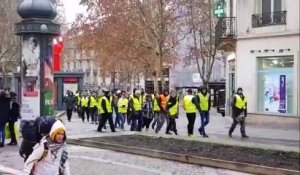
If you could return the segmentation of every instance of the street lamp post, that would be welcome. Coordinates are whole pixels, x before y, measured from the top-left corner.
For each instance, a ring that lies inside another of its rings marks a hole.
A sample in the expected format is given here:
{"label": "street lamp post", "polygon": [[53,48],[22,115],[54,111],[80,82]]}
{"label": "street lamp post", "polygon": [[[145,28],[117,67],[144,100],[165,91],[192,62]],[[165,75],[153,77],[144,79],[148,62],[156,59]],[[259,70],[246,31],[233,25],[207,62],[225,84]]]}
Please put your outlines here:
{"label": "street lamp post", "polygon": [[39,116],[44,116],[53,115],[53,94],[54,90],[53,71],[53,52],[52,48],[53,44],[53,37],[59,35],[60,31],[60,25],[52,22],[52,20],[56,17],[57,13],[52,3],[48,0],[24,0],[19,6],[17,12],[22,19],[23,20],[15,25],[15,33],[21,37],[21,63],[22,61],[21,70],[21,82],[22,86],[21,90],[22,106],[22,118],[25,120],[33,120]]}

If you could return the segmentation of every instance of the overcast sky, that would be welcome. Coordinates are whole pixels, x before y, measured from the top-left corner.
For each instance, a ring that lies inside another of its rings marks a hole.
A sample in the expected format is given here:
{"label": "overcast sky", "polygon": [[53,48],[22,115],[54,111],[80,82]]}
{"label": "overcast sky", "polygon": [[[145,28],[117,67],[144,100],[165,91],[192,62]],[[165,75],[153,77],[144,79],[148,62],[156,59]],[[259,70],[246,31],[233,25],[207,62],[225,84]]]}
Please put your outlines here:
{"label": "overcast sky", "polygon": [[79,13],[84,12],[85,8],[84,7],[79,5],[80,0],[62,0],[62,3],[63,1],[65,7],[65,11],[67,23],[69,23],[73,22],[76,18],[76,14]]}

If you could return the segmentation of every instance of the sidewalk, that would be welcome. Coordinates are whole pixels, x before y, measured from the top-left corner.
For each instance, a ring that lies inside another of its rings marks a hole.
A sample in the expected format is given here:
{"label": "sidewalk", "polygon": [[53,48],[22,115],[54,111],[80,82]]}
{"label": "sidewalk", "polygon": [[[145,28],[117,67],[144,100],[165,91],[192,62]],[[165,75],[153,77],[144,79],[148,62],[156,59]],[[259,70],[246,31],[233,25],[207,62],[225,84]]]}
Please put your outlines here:
{"label": "sidewalk", "polygon": [[[202,138],[197,130],[200,125],[200,118],[198,114],[195,124],[194,133],[198,137],[192,138],[187,137],[187,120],[184,113],[180,109],[180,116],[177,120],[177,127],[179,136],[173,135],[166,135],[165,133],[166,123],[159,134],[155,134],[151,128],[147,133],[144,131],[136,134],[156,136],[162,137],[171,138],[183,139],[217,143],[229,145],[236,145],[280,150],[289,151],[294,151],[299,152],[299,130],[285,129],[272,128],[268,127],[265,128],[253,126],[246,126],[246,131],[250,138],[248,139],[242,139],[240,136],[240,131],[239,124],[233,134],[233,138],[229,138],[228,131],[232,123],[232,119],[228,117],[223,117],[219,114],[214,111],[211,112],[210,124],[206,128],[207,134],[211,137],[207,138]],[[107,131],[104,133],[100,133],[96,131],[97,125],[85,122],[84,124],[78,117],[75,113],[71,122],[67,122],[65,116],[62,118],[65,122],[66,126],[68,130],[68,134],[69,138],[77,138],[96,137],[105,136],[120,135],[135,134],[135,132],[130,132],[130,126],[126,125],[125,128],[126,131],[121,131],[117,130],[117,133],[111,133],[108,124],[107,127]]]}

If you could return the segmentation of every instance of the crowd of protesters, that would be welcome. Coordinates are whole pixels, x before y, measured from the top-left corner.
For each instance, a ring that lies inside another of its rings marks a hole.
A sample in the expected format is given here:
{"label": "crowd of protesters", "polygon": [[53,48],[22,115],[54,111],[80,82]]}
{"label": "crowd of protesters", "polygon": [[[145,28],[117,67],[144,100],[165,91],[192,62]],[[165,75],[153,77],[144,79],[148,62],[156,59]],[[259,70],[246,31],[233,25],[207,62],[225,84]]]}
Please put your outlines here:
{"label": "crowd of protesters", "polygon": [[[74,94],[69,91],[65,98],[65,104],[67,112],[68,121],[71,121],[73,111],[76,111],[83,122],[89,122],[98,125],[97,129],[100,133],[107,129],[106,125],[108,122],[111,132],[116,132],[116,127],[124,131],[126,123],[130,127],[130,131],[136,131],[140,132],[144,129],[147,133],[151,127],[156,133],[159,133],[166,122],[166,128],[165,133],[178,135],[176,124],[176,120],[179,116],[179,98],[177,92],[174,90],[169,91],[164,89],[162,92],[147,93],[142,89],[134,89],[132,93],[120,90],[114,91],[110,91],[107,89],[103,89],[99,91],[85,91],[83,92],[79,90]],[[194,95],[191,89],[188,89],[188,93],[182,100],[182,105],[188,121],[187,133],[190,138],[195,136],[193,132],[197,113],[200,113],[201,122],[198,130],[201,136],[205,138],[208,137],[205,128],[208,124],[210,119],[211,98],[207,88],[205,86],[201,86],[198,90],[198,94]],[[234,115],[236,119],[241,113],[246,114],[246,100],[242,100],[242,88],[234,97],[233,108],[237,111]],[[235,120],[229,132],[230,137],[238,121]],[[246,137],[243,121],[242,123],[242,136]],[[116,117],[112,117],[114,113]]]}

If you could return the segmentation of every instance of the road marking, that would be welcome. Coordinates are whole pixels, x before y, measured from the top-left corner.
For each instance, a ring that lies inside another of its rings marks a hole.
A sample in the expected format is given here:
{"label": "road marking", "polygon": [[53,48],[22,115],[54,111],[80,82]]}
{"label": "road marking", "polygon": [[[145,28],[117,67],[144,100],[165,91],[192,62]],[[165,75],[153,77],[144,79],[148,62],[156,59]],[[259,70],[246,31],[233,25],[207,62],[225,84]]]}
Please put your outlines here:
{"label": "road marking", "polygon": [[141,166],[133,165],[119,162],[108,160],[106,160],[98,158],[94,158],[86,156],[68,156],[71,158],[79,158],[83,159],[88,160],[99,162],[121,166],[127,167],[129,168],[136,169],[149,172],[154,173],[156,173],[162,175],[171,175],[173,174],[169,172],[165,172],[153,169],[148,168]]}

